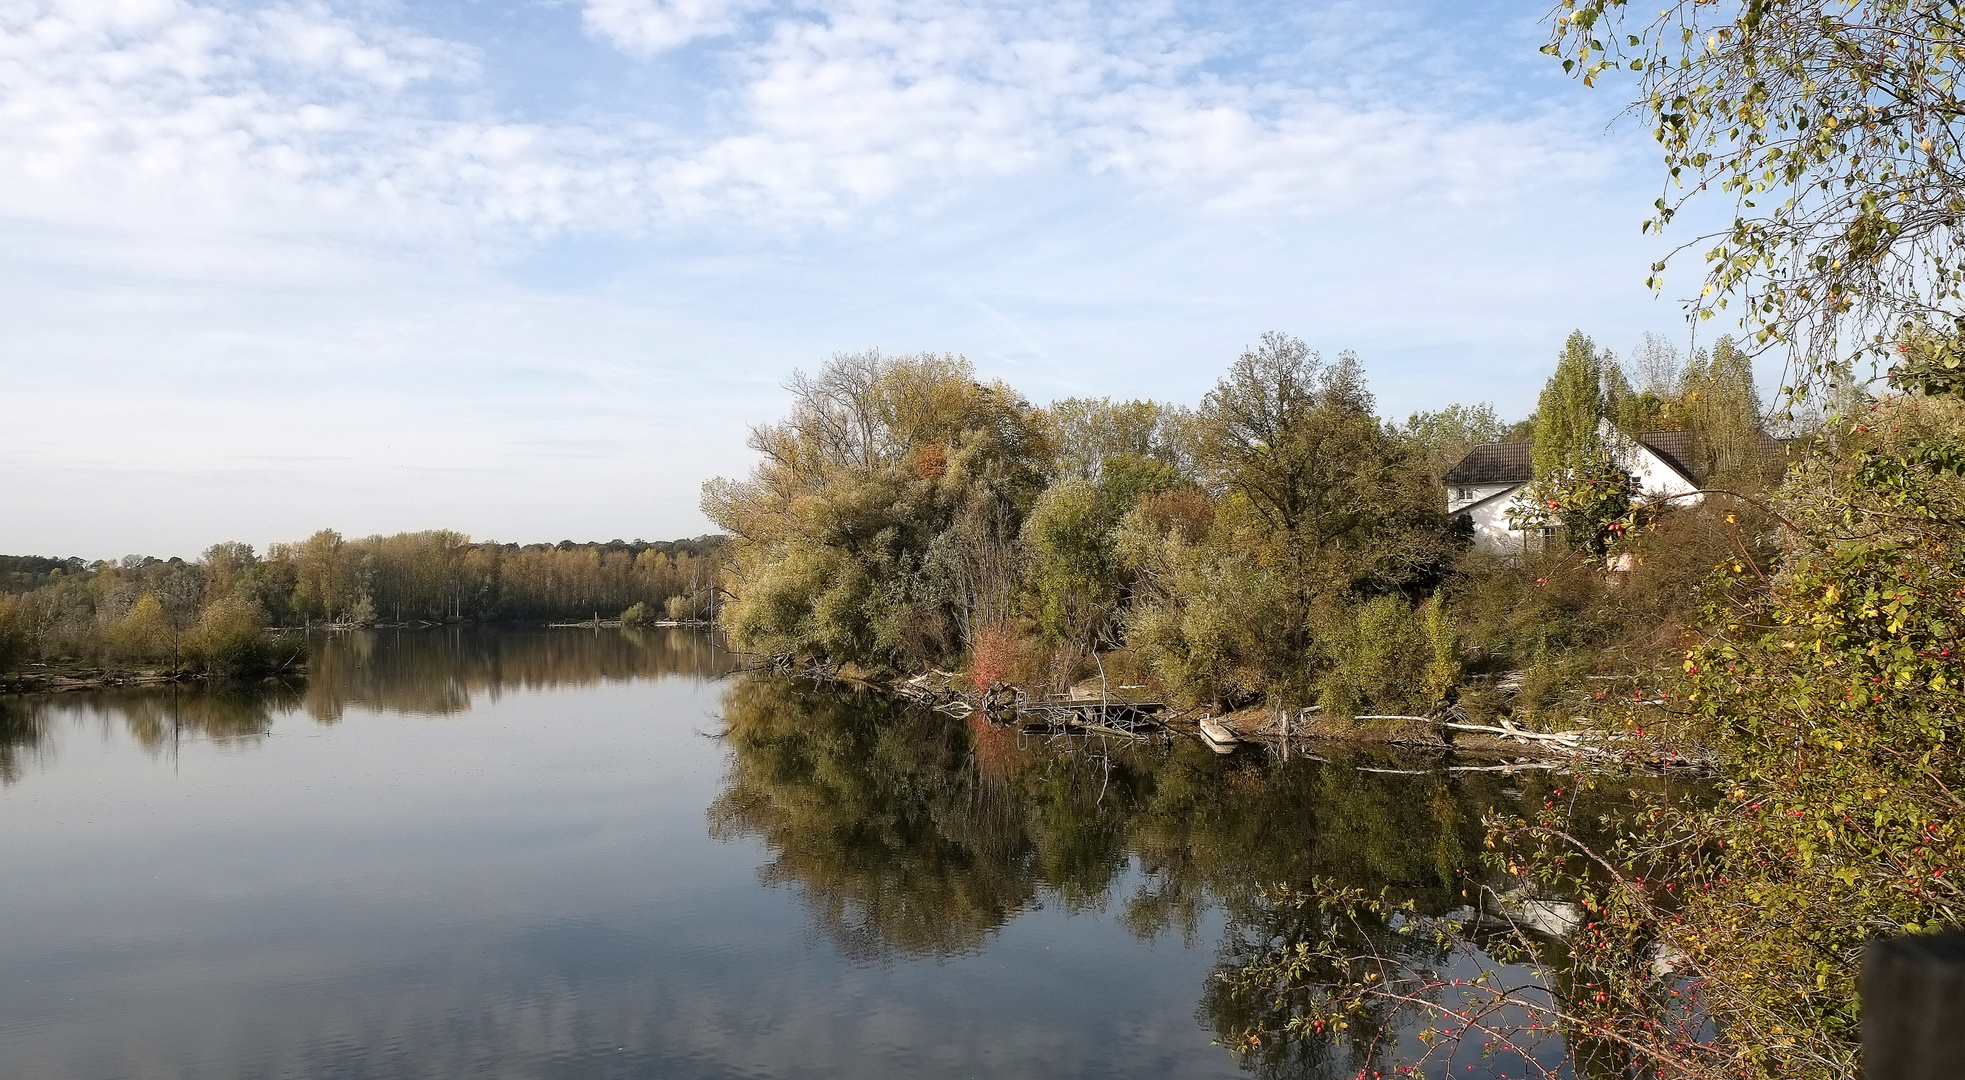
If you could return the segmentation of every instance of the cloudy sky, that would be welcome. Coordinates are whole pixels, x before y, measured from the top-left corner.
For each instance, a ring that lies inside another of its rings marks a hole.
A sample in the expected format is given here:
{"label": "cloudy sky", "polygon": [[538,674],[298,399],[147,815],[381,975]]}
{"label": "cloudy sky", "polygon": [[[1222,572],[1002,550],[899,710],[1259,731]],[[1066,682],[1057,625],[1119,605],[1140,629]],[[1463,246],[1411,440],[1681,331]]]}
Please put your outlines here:
{"label": "cloudy sky", "polygon": [[1645,329],[1686,336],[1675,305],[1641,286],[1653,250],[1636,227],[1657,186],[1656,156],[1633,124],[1608,129],[1618,98],[1571,84],[1543,55],[1540,3],[890,0],[416,0],[252,4],[186,0],[0,0],[0,539],[0,553],[191,555],[223,538],[263,544],[331,526],[351,535],[445,526],[495,540],[664,538],[706,531],[695,501],[701,479],[745,470],[744,426],[782,413],[785,375],[845,349],[956,351],[1040,401],[1082,393],[1195,401],[1242,348],[1270,328],[1362,356],[1385,415],[1484,399],[1525,414],[1572,327],[1624,352]]}

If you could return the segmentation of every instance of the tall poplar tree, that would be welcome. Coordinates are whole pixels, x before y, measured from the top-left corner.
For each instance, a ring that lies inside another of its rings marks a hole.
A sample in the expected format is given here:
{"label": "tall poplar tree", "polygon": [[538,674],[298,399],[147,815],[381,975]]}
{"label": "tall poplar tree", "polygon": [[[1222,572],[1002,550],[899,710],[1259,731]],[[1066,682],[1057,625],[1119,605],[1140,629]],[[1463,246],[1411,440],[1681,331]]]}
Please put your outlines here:
{"label": "tall poplar tree", "polygon": [[1534,476],[1538,480],[1591,469],[1606,451],[1598,430],[1606,411],[1606,400],[1603,386],[1607,355],[1599,352],[1591,338],[1578,329],[1568,337],[1557,367],[1539,397],[1533,453]]}
{"label": "tall poplar tree", "polygon": [[1679,400],[1695,442],[1693,452],[1713,482],[1725,484],[1750,479],[1765,468],[1762,458],[1762,407],[1754,381],[1750,357],[1728,336],[1718,338],[1709,356],[1696,355],[1687,369]]}
{"label": "tall poplar tree", "polygon": [[1598,350],[1591,338],[1577,330],[1568,337],[1557,367],[1539,398],[1532,458],[1534,480],[1523,491],[1510,515],[1519,527],[1562,526],[1566,543],[1573,547],[1586,547],[1599,554],[1604,550],[1604,526],[1629,510],[1631,482],[1614,463],[1599,428],[1606,414],[1605,372],[1614,362],[1608,353]]}

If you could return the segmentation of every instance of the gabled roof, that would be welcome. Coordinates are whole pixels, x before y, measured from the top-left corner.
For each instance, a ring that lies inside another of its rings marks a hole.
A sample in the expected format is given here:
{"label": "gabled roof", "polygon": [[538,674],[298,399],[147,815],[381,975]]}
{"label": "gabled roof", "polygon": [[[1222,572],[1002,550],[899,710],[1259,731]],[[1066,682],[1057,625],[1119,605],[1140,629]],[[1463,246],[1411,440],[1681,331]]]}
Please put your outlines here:
{"label": "gabled roof", "polygon": [[[1702,484],[1710,480],[1715,467],[1712,449],[1698,447],[1692,431],[1678,430],[1643,433],[1636,437],[1639,441],[1692,481]],[[1758,455],[1764,468],[1770,471],[1770,476],[1778,476],[1785,466],[1789,457],[1789,444],[1799,440],[1782,440],[1761,432],[1757,440]]]}
{"label": "gabled roof", "polygon": [[1496,484],[1517,484],[1529,482],[1533,477],[1532,456],[1533,443],[1525,441],[1483,444],[1474,448],[1443,477],[1443,483],[1448,487]]}
{"label": "gabled roof", "polygon": [[[1461,487],[1495,484],[1520,484],[1529,482],[1533,476],[1531,441],[1517,441],[1485,444],[1474,448],[1442,478],[1446,487]],[[1712,463],[1696,450],[1693,433],[1685,430],[1647,432],[1636,435],[1635,440],[1689,480],[1699,484],[1709,478]],[[1764,434],[1760,438],[1762,456],[1771,466],[1783,463],[1786,456],[1786,442]]]}
{"label": "gabled roof", "polygon": [[1703,480],[1706,469],[1693,469],[1695,458],[1693,433],[1685,430],[1673,430],[1644,433],[1635,436],[1636,441],[1648,448],[1667,464],[1689,480],[1696,482]]}

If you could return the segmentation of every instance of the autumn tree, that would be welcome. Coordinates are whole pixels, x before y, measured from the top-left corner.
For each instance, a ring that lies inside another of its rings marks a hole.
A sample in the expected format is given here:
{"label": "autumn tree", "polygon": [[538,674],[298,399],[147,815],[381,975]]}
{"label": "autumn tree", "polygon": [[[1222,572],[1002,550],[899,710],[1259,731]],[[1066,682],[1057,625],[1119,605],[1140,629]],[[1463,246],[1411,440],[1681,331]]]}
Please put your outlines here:
{"label": "autumn tree", "polygon": [[1360,363],[1348,352],[1329,364],[1298,339],[1272,332],[1241,356],[1196,411],[1193,440],[1196,473],[1217,503],[1206,535],[1195,544],[1172,521],[1155,522],[1143,506],[1129,527],[1125,547],[1148,582],[1147,598],[1132,618],[1132,640],[1187,695],[1225,701],[1260,688],[1279,701],[1306,701],[1331,659],[1324,627],[1350,625],[1352,606],[1368,597],[1421,586],[1444,570],[1450,548],[1439,491],[1409,448],[1376,419]]}
{"label": "autumn tree", "polygon": [[[749,444],[762,458],[747,480],[715,480],[705,485],[703,507],[710,519],[733,535],[734,596],[723,619],[742,646],[761,653],[905,666],[940,660],[966,648],[963,627],[973,628],[1015,578],[1004,553],[1044,484],[1051,451],[1040,415],[1006,385],[979,383],[966,359],[932,354],[892,357],[872,352],[834,356],[816,375],[794,374],[792,411],[783,421],[753,428]],[[968,544],[936,544],[958,524],[968,531]]]}
{"label": "autumn tree", "polygon": [[1695,353],[1684,371],[1677,406],[1694,438],[1693,453],[1715,486],[1738,484],[1756,487],[1767,466],[1763,411],[1749,355],[1730,337],[1721,335],[1708,353]]}
{"label": "autumn tree", "polygon": [[1114,401],[1109,398],[1074,397],[1057,401],[1045,410],[1055,454],[1055,473],[1062,478],[1098,479],[1107,461],[1124,458],[1156,460],[1173,467],[1180,467],[1184,454],[1183,436],[1191,415],[1185,408],[1147,400]]}
{"label": "autumn tree", "polygon": [[1396,432],[1420,454],[1430,475],[1438,480],[1476,446],[1504,440],[1509,435],[1509,426],[1500,420],[1492,404],[1484,402],[1469,406],[1454,403],[1441,410],[1413,412]]}

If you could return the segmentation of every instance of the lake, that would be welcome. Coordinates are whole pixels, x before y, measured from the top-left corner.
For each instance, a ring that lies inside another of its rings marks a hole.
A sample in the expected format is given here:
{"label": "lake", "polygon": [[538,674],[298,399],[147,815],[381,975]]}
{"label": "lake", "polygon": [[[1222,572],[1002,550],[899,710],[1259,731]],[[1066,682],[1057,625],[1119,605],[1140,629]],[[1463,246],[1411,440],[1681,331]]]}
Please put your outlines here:
{"label": "lake", "polygon": [[[43,1080],[128,1078],[1123,1077],[1348,1076],[1363,1063],[1357,1046],[1280,1039],[1245,1057],[1218,1044],[1258,1015],[1217,977],[1292,929],[1262,887],[1326,877],[1390,892],[1436,914],[1464,903],[1462,872],[1478,874],[1483,812],[1541,800],[1547,776],[1363,773],[1354,762],[1276,761],[1257,748],[1222,757],[1191,741],[1075,749],[850,692],[730,671],[730,657],[693,630],[439,629],[344,633],[314,640],[303,686],[244,689],[188,687],[0,699],[0,1075]],[[1452,1065],[1454,1076],[1521,1075],[1475,1054]]]}

